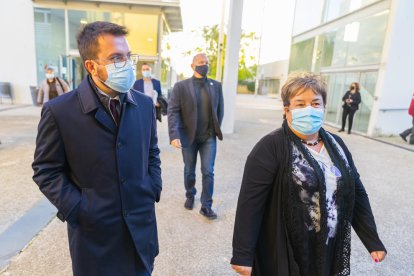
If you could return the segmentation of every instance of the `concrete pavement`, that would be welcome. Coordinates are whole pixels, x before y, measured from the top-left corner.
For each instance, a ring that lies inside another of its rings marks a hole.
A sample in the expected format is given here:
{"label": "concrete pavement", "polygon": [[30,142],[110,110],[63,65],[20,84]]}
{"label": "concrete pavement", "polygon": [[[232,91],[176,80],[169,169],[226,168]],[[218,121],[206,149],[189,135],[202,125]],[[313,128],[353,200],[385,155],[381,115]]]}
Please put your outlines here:
{"label": "concrete pavement", "polygon": [[[226,135],[223,142],[219,142],[215,175],[216,182],[213,208],[217,211],[219,218],[215,221],[208,221],[199,215],[199,197],[196,198],[196,205],[194,211],[188,211],[183,208],[184,198],[182,158],[180,152],[169,146],[166,122],[159,124],[159,133],[164,185],[161,201],[157,206],[157,212],[160,247],[160,254],[156,260],[154,275],[234,275],[229,266],[231,255],[231,243],[235,211],[245,159],[256,142],[265,134],[280,126],[282,121],[281,102],[276,99],[239,95],[237,99],[236,128],[234,134]],[[352,275],[414,275],[414,235],[412,230],[414,226],[414,219],[411,213],[414,206],[413,187],[414,171],[414,152],[359,136],[343,134],[342,136],[350,149],[369,195],[380,235],[389,252],[388,256],[382,264],[374,264],[356,235],[353,235],[351,267]],[[31,180],[31,166],[37,122],[39,117],[39,108],[27,107],[0,112],[0,138],[3,143],[0,147],[0,215],[0,235],[35,205],[42,197],[36,186]],[[70,260],[67,241],[66,226],[54,217],[50,223],[37,235],[21,253],[13,258],[9,267],[0,274],[5,275],[71,275]],[[201,178],[198,170],[197,180],[199,191]]]}

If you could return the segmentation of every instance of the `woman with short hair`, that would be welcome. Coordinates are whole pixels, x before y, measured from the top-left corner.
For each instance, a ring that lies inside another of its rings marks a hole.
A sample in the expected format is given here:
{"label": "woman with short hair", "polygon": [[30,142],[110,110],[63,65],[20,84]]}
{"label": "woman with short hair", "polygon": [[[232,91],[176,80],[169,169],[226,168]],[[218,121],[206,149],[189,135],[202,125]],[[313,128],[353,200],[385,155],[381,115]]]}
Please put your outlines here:
{"label": "woman with short hair", "polygon": [[326,101],[326,85],[320,76],[312,73],[302,72],[290,75],[282,90],[282,98],[284,106],[284,121],[282,127],[263,137],[252,150],[247,159],[239,197],[234,230],[232,268],[241,275],[275,275],[279,276],[304,275],[309,276],[350,275],[351,226],[352,226],[376,263],[385,259],[386,250],[378,236],[368,197],[348,149],[339,137],[326,131],[322,127]]}

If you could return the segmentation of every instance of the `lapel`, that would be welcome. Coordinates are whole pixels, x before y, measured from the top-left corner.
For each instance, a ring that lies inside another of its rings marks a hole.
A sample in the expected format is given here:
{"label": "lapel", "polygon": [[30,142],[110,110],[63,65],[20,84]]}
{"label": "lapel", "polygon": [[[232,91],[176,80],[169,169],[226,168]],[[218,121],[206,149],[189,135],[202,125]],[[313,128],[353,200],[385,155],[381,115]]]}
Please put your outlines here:
{"label": "lapel", "polygon": [[95,119],[103,126],[107,129],[114,134],[118,133],[117,132],[117,127],[114,121],[104,109],[103,107],[99,107],[95,115]]}
{"label": "lapel", "polygon": [[212,109],[214,110],[214,89],[213,89],[214,87],[213,82],[209,79],[207,77],[206,86],[208,87],[209,95],[210,100]]}
{"label": "lapel", "polygon": [[118,128],[118,132],[121,132],[125,124],[124,120],[125,121],[126,114],[132,106],[138,106],[137,102],[132,93],[133,90],[128,91],[125,96],[122,104],[121,115],[119,124]]}
{"label": "lapel", "polygon": [[[90,80],[89,76],[84,79],[80,85],[77,90],[79,97],[80,102],[83,113],[86,114],[96,110],[95,118],[101,125],[115,135],[117,132],[117,127],[110,115],[106,112],[104,108],[95,94],[95,87],[91,84],[92,80]],[[124,114],[128,103],[138,106],[130,90],[126,96],[123,104],[121,116],[120,125],[122,124],[123,112]]]}
{"label": "lapel", "polygon": [[197,110],[197,102],[195,92],[193,79],[191,78],[190,77],[188,84],[189,82],[190,95],[192,98],[194,108]]}

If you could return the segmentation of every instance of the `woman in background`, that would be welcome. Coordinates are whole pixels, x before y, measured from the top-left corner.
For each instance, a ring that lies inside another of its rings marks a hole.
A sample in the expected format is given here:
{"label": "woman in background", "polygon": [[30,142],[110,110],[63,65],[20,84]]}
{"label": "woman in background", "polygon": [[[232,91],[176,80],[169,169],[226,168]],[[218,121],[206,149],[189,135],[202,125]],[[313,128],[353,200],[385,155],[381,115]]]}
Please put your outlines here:
{"label": "woman in background", "polygon": [[40,85],[37,102],[39,103],[37,104],[44,104],[48,101],[65,93],[69,91],[69,87],[67,83],[62,79],[56,76],[55,75],[54,70],[51,68],[47,68],[45,76],[46,76],[46,78]]}
{"label": "woman in background", "polygon": [[349,89],[345,94],[342,99],[343,102],[342,127],[339,131],[339,132],[343,132],[345,129],[346,120],[349,115],[348,124],[348,134],[351,134],[351,131],[353,122],[353,118],[355,114],[355,113],[358,109],[361,102],[361,98],[359,90],[360,90],[359,85],[357,82],[353,82],[350,87],[350,91]]}

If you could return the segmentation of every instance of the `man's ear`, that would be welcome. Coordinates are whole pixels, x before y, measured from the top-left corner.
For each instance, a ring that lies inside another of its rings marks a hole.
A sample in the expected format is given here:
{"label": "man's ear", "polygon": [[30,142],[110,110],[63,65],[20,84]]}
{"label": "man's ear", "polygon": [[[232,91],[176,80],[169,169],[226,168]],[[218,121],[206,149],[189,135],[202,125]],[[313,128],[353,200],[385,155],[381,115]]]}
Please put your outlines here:
{"label": "man's ear", "polygon": [[94,62],[90,60],[86,60],[84,63],[86,69],[90,75],[93,75],[95,73],[96,69],[95,64]]}
{"label": "man's ear", "polygon": [[195,65],[193,64],[191,64],[191,67],[194,72],[195,70]]}

